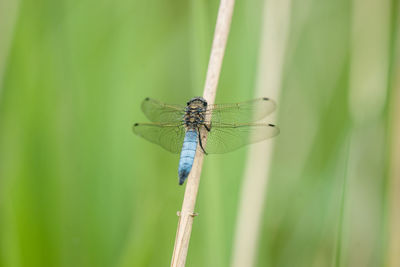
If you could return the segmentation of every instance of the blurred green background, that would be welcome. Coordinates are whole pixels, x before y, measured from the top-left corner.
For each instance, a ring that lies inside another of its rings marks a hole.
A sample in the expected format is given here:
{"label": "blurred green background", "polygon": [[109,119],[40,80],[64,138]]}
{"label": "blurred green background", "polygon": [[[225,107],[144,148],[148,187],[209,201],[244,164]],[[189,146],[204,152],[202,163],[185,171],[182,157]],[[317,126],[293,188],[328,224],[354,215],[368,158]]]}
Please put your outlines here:
{"label": "blurred green background", "polygon": [[[180,209],[184,191],[177,183],[178,157],[134,135],[131,130],[132,123],[146,121],[139,104],[147,96],[171,103],[182,103],[202,93],[219,1],[101,0],[0,0],[0,267],[135,266],[169,266],[178,218],[175,213]],[[398,24],[398,1],[347,1],[293,0],[292,4],[289,36],[285,58],[277,121],[282,131],[276,140],[256,266],[385,266],[387,242],[390,236],[387,219],[392,117],[390,113],[391,97],[395,89],[396,56]],[[194,224],[186,266],[230,266],[236,218],[247,150],[245,148],[225,155],[209,156],[205,160],[196,210],[200,213]],[[254,98],[264,0],[237,1],[217,95],[216,102],[236,102]],[[357,25],[365,25],[367,30],[352,27],[358,12],[369,15]],[[378,85],[364,92],[357,81],[364,80],[367,86]]]}

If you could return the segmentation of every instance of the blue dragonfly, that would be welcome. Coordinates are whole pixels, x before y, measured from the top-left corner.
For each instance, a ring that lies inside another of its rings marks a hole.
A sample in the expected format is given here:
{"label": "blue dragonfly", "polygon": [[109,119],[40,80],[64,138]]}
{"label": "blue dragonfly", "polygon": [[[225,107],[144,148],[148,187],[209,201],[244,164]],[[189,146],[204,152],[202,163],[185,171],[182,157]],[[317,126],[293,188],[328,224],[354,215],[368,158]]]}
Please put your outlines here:
{"label": "blue dragonfly", "polygon": [[[143,112],[152,123],[135,123],[133,126],[133,132],[151,142],[159,145],[168,151],[175,153],[180,153],[180,158],[178,172],[179,180],[179,184],[182,185],[188,176],[191,170],[198,145],[204,154],[221,153],[230,152],[245,145],[261,141],[271,137],[276,136],[279,132],[279,128],[272,124],[257,122],[275,110],[276,106],[275,102],[268,98],[260,98],[244,102],[228,104],[218,104],[208,105],[206,100],[200,97],[194,97],[185,105],[168,104],[149,98],[144,99],[141,107]],[[207,133],[207,140],[205,145],[203,146],[201,134]]]}

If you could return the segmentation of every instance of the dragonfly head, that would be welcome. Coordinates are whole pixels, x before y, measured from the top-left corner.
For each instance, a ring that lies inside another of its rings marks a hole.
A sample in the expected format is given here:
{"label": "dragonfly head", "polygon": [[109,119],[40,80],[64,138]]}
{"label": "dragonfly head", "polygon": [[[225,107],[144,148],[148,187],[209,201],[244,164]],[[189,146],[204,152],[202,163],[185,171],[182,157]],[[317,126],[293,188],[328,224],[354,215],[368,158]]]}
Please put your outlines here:
{"label": "dragonfly head", "polygon": [[203,107],[207,107],[207,102],[204,98],[200,97],[197,97],[193,98],[189,101],[187,103],[188,106],[192,105],[196,105],[197,106],[202,105]]}

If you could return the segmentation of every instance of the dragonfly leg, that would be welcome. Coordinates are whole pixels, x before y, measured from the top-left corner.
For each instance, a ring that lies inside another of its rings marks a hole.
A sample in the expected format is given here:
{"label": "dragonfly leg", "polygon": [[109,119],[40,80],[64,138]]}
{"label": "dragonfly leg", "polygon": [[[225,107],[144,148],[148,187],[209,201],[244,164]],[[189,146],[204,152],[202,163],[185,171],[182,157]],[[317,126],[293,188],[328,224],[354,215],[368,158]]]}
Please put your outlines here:
{"label": "dragonfly leg", "polygon": [[208,127],[207,124],[203,124],[205,128],[209,133],[211,129],[211,122]]}
{"label": "dragonfly leg", "polygon": [[198,129],[198,132],[199,144],[201,148],[204,153],[204,154],[208,155],[208,154],[203,147],[202,142],[200,131],[200,129]]}

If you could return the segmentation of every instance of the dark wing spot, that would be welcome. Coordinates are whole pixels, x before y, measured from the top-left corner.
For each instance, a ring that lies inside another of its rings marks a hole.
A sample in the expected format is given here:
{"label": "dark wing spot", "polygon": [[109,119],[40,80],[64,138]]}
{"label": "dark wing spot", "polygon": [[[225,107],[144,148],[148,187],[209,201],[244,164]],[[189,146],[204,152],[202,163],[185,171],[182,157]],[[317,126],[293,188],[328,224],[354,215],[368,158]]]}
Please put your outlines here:
{"label": "dark wing spot", "polygon": [[273,124],[268,124],[269,126],[273,127],[277,126]]}
{"label": "dark wing spot", "polygon": [[133,127],[134,125],[134,127],[139,125],[139,123],[134,123]]}
{"label": "dark wing spot", "polygon": [[263,101],[264,100],[268,101],[270,99],[266,97],[263,97]]}
{"label": "dark wing spot", "polygon": [[145,101],[149,101],[150,99],[151,98],[147,97],[146,96]]}

